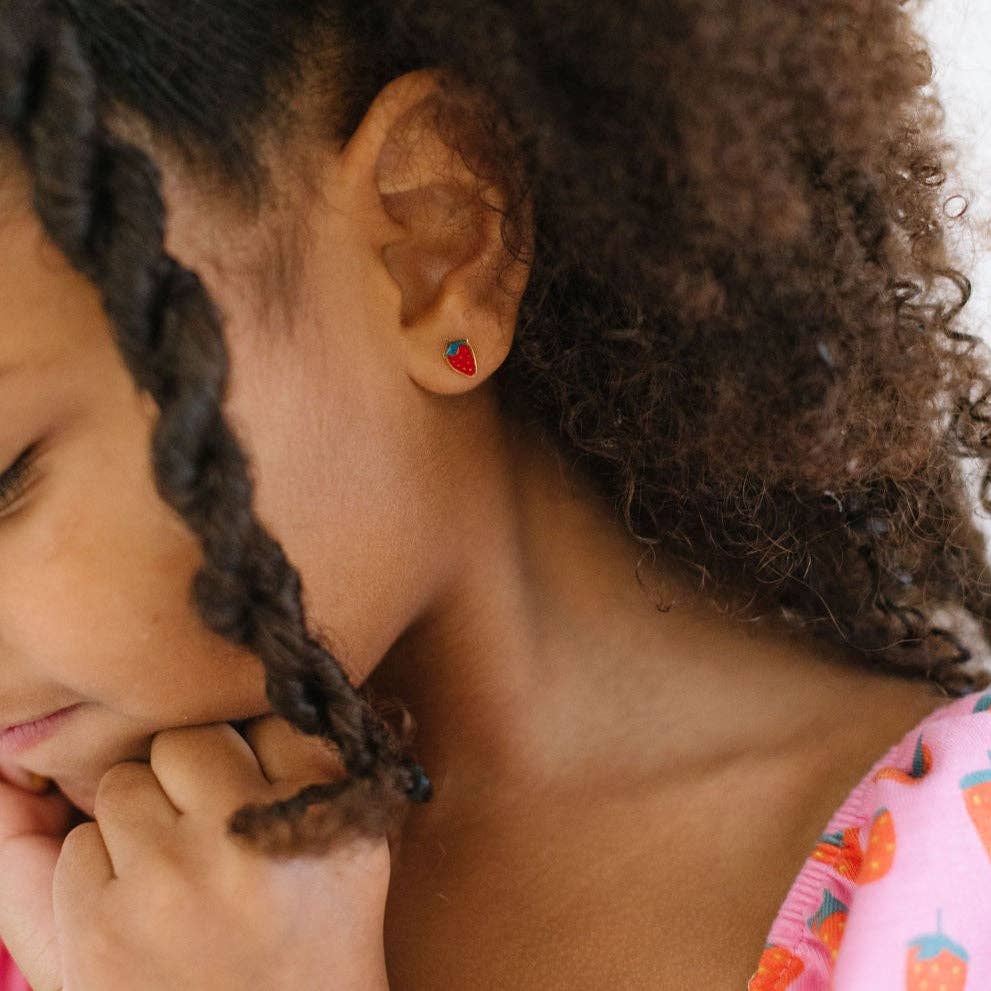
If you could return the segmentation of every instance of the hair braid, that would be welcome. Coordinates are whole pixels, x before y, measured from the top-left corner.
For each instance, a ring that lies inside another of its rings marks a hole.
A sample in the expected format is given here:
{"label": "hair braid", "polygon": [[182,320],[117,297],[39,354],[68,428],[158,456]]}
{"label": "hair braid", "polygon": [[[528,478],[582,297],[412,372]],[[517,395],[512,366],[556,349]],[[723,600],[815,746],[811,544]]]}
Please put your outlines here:
{"label": "hair braid", "polygon": [[[979,462],[979,506],[991,513],[991,373],[976,336],[958,328],[971,288],[944,240],[944,140],[927,47],[899,0],[825,0],[814,17],[789,0],[674,0],[666,4],[589,2],[578,17],[568,4],[476,0],[470,7],[441,0],[140,0],[54,0],[78,31],[89,66],[61,27],[10,0],[0,41],[0,102],[21,146],[32,149],[38,210],[79,267],[113,290],[114,322],[129,324],[119,342],[136,378],[165,408],[155,464],[174,506],[199,526],[208,561],[195,595],[214,624],[263,656],[279,710],[341,742],[354,769],[389,766],[390,738],[368,706],[348,690],[332,657],[306,637],[295,578],[250,515],[250,485],[219,416],[223,363],[209,302],[196,282],[142,236],[162,215],[147,208],[142,161],[109,140],[93,141],[100,96],[132,113],[197,173],[218,180],[253,210],[274,188],[265,151],[300,124],[332,151],[347,143],[385,83],[411,70],[442,67],[454,133],[465,124],[454,110],[470,92],[472,137],[484,137],[486,172],[505,179],[510,221],[531,204],[537,244],[510,351],[492,379],[504,414],[537,427],[612,500],[617,519],[637,541],[698,573],[717,598],[743,590],[749,621],[780,612],[792,626],[842,645],[854,661],[963,692],[990,686],[991,594],[984,537],[973,521],[961,458]],[[136,183],[128,218],[112,203]],[[943,280],[960,292],[945,304]],[[228,516],[217,521],[211,493]]]}
{"label": "hair braid", "polygon": [[[193,599],[208,627],[228,640],[251,649],[265,665],[267,694],[275,711],[305,732],[337,745],[349,779],[310,786],[289,800],[269,806],[247,806],[230,818],[230,829],[271,850],[326,847],[341,825],[376,834],[395,829],[408,800],[428,801],[431,789],[422,769],[401,754],[408,740],[399,738],[348,679],[341,665],[307,628],[298,573],[253,513],[253,484],[247,458],[221,412],[230,370],[220,315],[198,276],[164,251],[164,205],[158,167],[144,152],[114,136],[104,125],[97,86],[72,26],[48,4],[9,0],[0,19],[0,82],[2,121],[24,155],[33,179],[34,205],[45,228],[73,266],[96,282],[125,362],[139,387],[150,394],[160,411],[151,444],[157,492],[183,519],[200,540],[206,561],[194,578]],[[336,800],[336,808],[304,822],[308,807]]]}

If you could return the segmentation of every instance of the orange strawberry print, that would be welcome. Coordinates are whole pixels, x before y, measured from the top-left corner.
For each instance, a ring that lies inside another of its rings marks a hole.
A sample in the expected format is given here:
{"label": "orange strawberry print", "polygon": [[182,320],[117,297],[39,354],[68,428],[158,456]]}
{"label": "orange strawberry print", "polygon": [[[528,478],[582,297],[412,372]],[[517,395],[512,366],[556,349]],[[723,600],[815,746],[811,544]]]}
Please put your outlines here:
{"label": "orange strawberry print", "polygon": [[863,885],[879,879],[887,874],[894,860],[896,843],[893,819],[889,810],[885,807],[881,807],[875,813],[872,823],[862,868],[857,877],[857,883]]}
{"label": "orange strawberry print", "polygon": [[[959,782],[968,814],[989,857],[991,857],[991,767],[979,769],[964,775]],[[991,759],[991,749],[988,754]]]}
{"label": "orange strawberry print", "polygon": [[916,784],[931,770],[933,761],[931,749],[923,742],[921,733],[916,742],[911,770],[907,771],[893,766],[882,767],[874,774],[872,780],[877,781],[882,778],[891,778],[907,784]]}
{"label": "orange strawberry print", "polygon": [[746,991],[786,991],[804,970],[804,963],[800,958],[785,947],[766,943],[759,961],[757,969],[747,982]]}
{"label": "orange strawberry print", "polygon": [[823,897],[816,912],[806,920],[806,924],[810,931],[820,939],[829,950],[834,961],[843,935],[848,914],[848,907],[827,889],[823,888]]}
{"label": "orange strawberry print", "polygon": [[863,853],[860,842],[859,831],[856,827],[849,827],[843,830],[831,833],[822,834],[812,854],[812,859],[825,863],[833,868],[840,876],[853,880],[857,878],[862,867]]}
{"label": "orange strawberry print", "polygon": [[967,977],[968,955],[964,947],[950,940],[941,930],[940,912],[937,912],[937,932],[918,936],[907,944],[910,949],[907,956],[906,991],[964,991]]}

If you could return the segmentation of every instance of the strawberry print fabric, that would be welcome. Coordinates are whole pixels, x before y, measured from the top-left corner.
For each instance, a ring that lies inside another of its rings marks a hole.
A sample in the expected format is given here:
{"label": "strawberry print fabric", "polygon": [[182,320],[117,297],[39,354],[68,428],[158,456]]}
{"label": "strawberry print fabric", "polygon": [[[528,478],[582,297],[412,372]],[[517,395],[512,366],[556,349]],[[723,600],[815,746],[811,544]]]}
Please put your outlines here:
{"label": "strawberry print fabric", "polygon": [[[793,883],[775,919],[746,991],[988,991],[991,987],[991,693],[990,689],[956,698],[935,709],[876,761],[834,814]],[[32,991],[4,947],[0,943],[0,991]]]}
{"label": "strawberry print fabric", "polygon": [[875,762],[832,817],[792,885],[770,929],[758,966],[748,982],[747,991],[988,991],[991,987],[991,688],[950,700],[932,712]]}

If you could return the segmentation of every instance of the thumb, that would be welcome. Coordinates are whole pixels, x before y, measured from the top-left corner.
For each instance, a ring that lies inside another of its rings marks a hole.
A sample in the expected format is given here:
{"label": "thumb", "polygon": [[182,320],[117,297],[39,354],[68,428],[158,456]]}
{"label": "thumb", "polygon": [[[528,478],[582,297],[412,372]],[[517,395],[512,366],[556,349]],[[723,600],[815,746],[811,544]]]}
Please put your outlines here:
{"label": "thumb", "polygon": [[63,840],[76,814],[76,810],[61,793],[55,790],[43,795],[34,795],[0,780],[0,932],[0,938],[34,991],[56,991],[62,987],[60,954],[56,934],[52,893],[54,875]]}

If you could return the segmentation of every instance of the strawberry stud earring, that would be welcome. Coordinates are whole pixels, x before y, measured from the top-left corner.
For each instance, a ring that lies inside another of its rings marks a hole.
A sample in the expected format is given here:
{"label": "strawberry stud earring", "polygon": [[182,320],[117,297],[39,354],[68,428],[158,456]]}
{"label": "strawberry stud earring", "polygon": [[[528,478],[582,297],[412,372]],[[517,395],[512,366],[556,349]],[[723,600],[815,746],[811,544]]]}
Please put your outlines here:
{"label": "strawberry stud earring", "polygon": [[460,373],[470,377],[475,375],[477,370],[474,352],[467,338],[449,341],[444,352],[445,357],[450,367]]}

